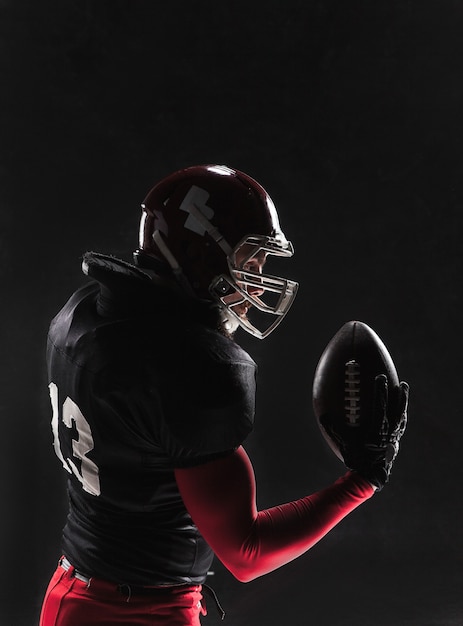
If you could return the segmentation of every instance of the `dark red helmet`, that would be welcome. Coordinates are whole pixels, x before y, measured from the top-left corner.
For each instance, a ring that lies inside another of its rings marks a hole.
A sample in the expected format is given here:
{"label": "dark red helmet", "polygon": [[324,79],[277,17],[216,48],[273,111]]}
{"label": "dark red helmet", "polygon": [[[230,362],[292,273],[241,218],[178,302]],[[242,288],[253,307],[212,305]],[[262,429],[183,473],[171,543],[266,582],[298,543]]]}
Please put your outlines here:
{"label": "dark red helmet", "polygon": [[[137,265],[158,270],[160,263],[169,269],[183,287],[199,298],[216,300],[229,317],[253,335],[263,338],[271,332],[287,312],[297,292],[297,282],[255,272],[252,261],[259,254],[288,257],[293,255],[293,248],[282,232],[273,201],[262,186],[246,174],[220,165],[202,165],[179,170],[164,179],[151,189],[143,202],[139,241],[139,248],[134,254]],[[236,309],[237,299],[230,298],[230,294],[238,294],[240,303],[244,302],[262,312],[272,314],[272,323],[263,331],[258,330],[250,321],[247,315],[238,315]],[[267,294],[271,300],[264,299]]]}

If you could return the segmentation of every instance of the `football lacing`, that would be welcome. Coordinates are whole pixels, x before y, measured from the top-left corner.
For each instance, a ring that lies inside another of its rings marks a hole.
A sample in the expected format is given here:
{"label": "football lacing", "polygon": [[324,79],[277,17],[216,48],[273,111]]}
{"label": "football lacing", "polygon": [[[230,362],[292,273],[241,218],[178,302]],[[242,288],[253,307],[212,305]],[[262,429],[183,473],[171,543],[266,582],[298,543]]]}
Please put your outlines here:
{"label": "football lacing", "polygon": [[350,360],[345,365],[345,384],[344,405],[347,424],[353,426],[360,426],[360,365],[354,360]]}

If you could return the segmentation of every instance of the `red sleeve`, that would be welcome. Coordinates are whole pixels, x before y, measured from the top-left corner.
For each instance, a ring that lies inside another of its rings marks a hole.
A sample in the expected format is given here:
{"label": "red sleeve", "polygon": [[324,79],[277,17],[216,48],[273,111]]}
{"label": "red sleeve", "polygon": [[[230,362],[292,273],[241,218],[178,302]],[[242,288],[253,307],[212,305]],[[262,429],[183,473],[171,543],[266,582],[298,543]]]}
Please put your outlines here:
{"label": "red sleeve", "polygon": [[251,462],[244,449],[240,448],[230,455],[203,465],[175,470],[178,486],[185,504],[200,532],[218,557],[237,579],[246,582],[274,570],[301,555],[309,549],[355,508],[373,495],[374,490],[371,485],[355,473],[349,472],[329,487],[295,501],[261,511],[257,511],[255,477]]}

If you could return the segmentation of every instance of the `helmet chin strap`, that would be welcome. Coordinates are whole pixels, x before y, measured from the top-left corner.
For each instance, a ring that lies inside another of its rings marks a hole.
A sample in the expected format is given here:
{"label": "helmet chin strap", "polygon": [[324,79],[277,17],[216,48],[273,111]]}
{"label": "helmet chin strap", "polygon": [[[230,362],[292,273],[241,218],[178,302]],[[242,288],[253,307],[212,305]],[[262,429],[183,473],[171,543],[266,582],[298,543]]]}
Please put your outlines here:
{"label": "helmet chin strap", "polygon": [[[183,272],[181,267],[162,237],[160,231],[156,230],[152,236],[154,242],[170,266],[176,280],[185,291],[190,295],[194,297],[197,297]],[[219,312],[221,321],[223,328],[227,334],[233,335],[240,325],[239,321],[236,316],[233,315],[227,307],[219,303]],[[224,243],[228,246],[224,239]]]}
{"label": "helmet chin strap", "polygon": [[[152,237],[154,242],[170,266],[177,282],[184,288],[189,295],[196,296],[193,289],[190,284],[177,260],[165,242],[159,230],[154,230]],[[233,249],[220,232],[207,218],[195,204],[192,203],[187,206],[186,211],[191,214],[208,234],[211,238],[222,250],[227,257],[233,252]]]}
{"label": "helmet chin strap", "polygon": [[159,230],[155,230],[152,236],[154,242],[170,266],[175,279],[180,286],[185,290],[187,294],[193,297],[197,297],[193,290],[180,265],[165,242]]}

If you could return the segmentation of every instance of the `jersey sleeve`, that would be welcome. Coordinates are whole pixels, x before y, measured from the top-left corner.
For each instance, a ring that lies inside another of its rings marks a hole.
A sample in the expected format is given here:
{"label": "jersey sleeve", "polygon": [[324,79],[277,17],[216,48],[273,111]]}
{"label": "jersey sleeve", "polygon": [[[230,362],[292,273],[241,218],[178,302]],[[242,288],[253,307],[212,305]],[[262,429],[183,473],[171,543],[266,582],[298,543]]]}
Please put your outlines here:
{"label": "jersey sleeve", "polygon": [[163,426],[161,430],[162,445],[172,459],[174,467],[183,467],[198,464],[236,449],[252,431],[255,411],[256,364],[247,353],[231,341],[214,335],[193,343],[185,343],[170,355],[171,362],[158,386],[160,391],[159,400],[162,406]]}
{"label": "jersey sleeve", "polygon": [[357,507],[373,495],[374,488],[357,474],[350,472],[328,487],[303,498],[264,510],[257,511],[255,478],[251,462],[242,447],[227,457],[192,468],[177,469],[175,473],[180,493],[189,512],[202,535],[226,567],[243,583],[277,569],[306,552]]}

